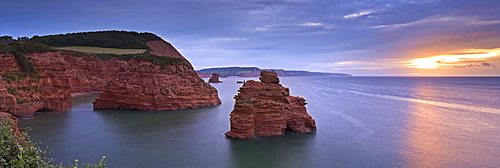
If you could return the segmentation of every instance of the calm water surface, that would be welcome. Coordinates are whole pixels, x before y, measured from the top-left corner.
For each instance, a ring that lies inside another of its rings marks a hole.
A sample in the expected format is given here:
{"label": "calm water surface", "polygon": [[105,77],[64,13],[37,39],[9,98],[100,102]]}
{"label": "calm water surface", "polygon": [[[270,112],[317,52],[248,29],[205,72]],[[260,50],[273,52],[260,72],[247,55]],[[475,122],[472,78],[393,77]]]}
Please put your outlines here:
{"label": "calm water surface", "polygon": [[358,77],[341,78],[331,77],[282,77],[281,82],[285,87],[289,87],[292,95],[304,97],[307,101],[308,112],[316,120],[318,129],[317,133],[301,134],[288,133],[283,136],[268,137],[245,141],[232,140],[224,137],[224,133],[229,130],[229,113],[233,110],[234,101],[233,97],[241,85],[235,82],[244,78],[222,78],[223,83],[213,84],[218,90],[223,104],[216,106],[189,110],[152,112],[125,110],[93,110],[91,102],[99,95],[92,94],[73,97],[73,109],[67,111],[42,113],[32,118],[20,121],[20,127],[32,127],[30,134],[32,138],[53,150],[50,156],[56,158],[58,162],[70,162],[77,158],[81,161],[96,162],[105,154],[109,167],[466,167],[500,167],[500,89],[500,78],[436,78]]}

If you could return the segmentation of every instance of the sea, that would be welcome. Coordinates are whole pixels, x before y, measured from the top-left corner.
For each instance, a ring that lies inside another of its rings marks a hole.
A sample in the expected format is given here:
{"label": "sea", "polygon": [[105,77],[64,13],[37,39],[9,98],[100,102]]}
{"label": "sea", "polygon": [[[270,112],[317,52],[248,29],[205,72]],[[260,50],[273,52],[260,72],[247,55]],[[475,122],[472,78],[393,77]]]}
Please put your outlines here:
{"label": "sea", "polygon": [[281,136],[264,137],[246,141],[225,138],[224,133],[230,130],[230,114],[234,106],[234,98],[242,84],[236,81],[249,80],[258,80],[258,78],[220,78],[224,82],[211,84],[216,88],[223,103],[216,106],[185,110],[171,111],[102,110],[94,110],[91,103],[99,94],[88,94],[73,97],[73,109],[65,111],[39,113],[32,117],[20,120],[19,127],[31,127],[29,134],[34,142],[41,142],[42,148],[48,147],[55,163],[68,163],[77,159],[81,162],[98,162],[102,156],[106,156],[107,165],[112,168],[202,167],[207,168],[268,168],[302,168],[359,167],[500,167],[500,77],[328,77],[280,77],[281,85],[290,88],[291,95],[303,97],[307,100],[307,111],[316,120],[317,132],[300,134],[288,132]]}

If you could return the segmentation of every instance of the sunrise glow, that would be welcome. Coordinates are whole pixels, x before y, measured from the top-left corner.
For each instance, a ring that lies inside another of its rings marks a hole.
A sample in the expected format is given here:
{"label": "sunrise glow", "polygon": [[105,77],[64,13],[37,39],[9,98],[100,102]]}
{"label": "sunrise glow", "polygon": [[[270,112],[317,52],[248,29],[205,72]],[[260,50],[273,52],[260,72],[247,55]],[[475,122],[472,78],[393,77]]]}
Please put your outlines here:
{"label": "sunrise glow", "polygon": [[474,61],[483,61],[489,58],[496,57],[500,56],[500,48],[496,48],[492,49],[472,49],[456,52],[460,54],[439,55],[430,57],[420,58],[413,59],[408,61],[409,65],[408,66],[412,68],[427,69],[435,69],[442,65],[460,65],[467,64]]}

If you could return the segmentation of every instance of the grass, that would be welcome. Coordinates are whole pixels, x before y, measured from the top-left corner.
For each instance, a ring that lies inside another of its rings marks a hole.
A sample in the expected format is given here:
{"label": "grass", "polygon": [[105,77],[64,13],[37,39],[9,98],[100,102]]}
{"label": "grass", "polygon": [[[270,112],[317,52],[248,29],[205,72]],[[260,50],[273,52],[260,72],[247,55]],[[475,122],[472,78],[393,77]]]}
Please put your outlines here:
{"label": "grass", "polygon": [[136,54],[143,53],[147,50],[145,49],[129,49],[109,48],[98,47],[78,46],[71,46],[69,47],[55,47],[56,49],[63,50],[77,51],[80,52],[96,54],[96,53],[113,54],[121,55],[124,54]]}

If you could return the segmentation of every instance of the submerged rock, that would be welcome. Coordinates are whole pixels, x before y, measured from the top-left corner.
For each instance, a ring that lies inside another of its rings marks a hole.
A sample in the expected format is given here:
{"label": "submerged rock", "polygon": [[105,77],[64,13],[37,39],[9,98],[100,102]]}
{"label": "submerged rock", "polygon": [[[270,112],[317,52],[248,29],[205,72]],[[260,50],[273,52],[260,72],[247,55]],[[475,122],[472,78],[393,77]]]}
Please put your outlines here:
{"label": "submerged rock", "polygon": [[307,104],[305,99],[300,97],[290,96],[289,89],[279,84],[279,79],[275,72],[262,71],[260,78],[261,82],[251,80],[245,82],[243,86],[239,88],[239,93],[234,97],[236,101],[234,108],[230,115],[231,129],[225,135],[232,138],[246,140],[256,137],[260,137],[282,135],[285,131],[289,131],[301,133],[312,132],[316,131],[315,120],[307,113],[305,105]]}

